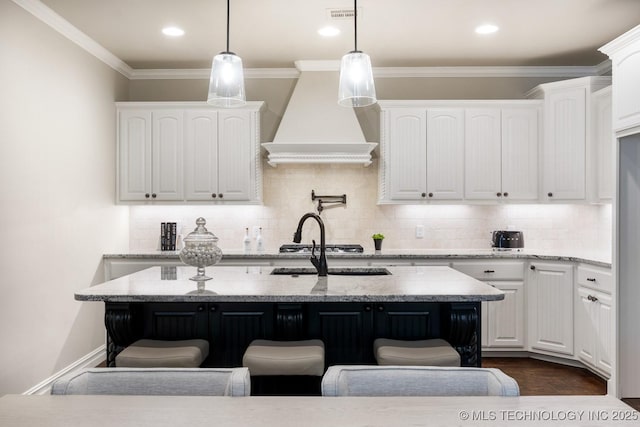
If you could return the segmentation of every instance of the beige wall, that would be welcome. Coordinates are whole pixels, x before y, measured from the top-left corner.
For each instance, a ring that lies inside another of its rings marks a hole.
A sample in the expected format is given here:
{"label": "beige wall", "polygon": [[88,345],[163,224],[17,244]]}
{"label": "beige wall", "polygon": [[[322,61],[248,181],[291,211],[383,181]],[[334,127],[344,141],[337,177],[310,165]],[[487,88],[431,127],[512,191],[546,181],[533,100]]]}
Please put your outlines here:
{"label": "beige wall", "polygon": [[[551,81],[563,80],[560,78],[515,78],[376,78],[376,90],[379,99],[522,99],[526,92],[539,84]],[[268,142],[272,141],[297,80],[293,79],[246,79],[247,100],[266,102],[267,107],[262,116],[262,140]],[[185,80],[131,80],[129,88],[130,101],[205,101],[208,89],[208,80],[189,79]],[[357,112],[363,130],[368,141],[378,142],[379,124],[376,107],[370,107]]]}
{"label": "beige wall", "polygon": [[2,239],[0,256],[0,394],[21,393],[104,344],[103,305],[99,303],[82,303],[74,301],[73,292],[102,281],[102,253],[125,250],[128,244],[128,208],[115,206],[115,100],[127,100],[127,79],[111,69],[10,1],[0,1],[0,201],[0,235]]}
{"label": "beige wall", "polygon": [[[298,79],[246,79],[245,86],[248,101],[266,101],[266,108],[261,115],[262,135],[262,141],[272,141],[286,106]],[[129,87],[129,97],[131,101],[206,101],[208,89],[208,80],[188,79],[190,80],[131,80]]]}

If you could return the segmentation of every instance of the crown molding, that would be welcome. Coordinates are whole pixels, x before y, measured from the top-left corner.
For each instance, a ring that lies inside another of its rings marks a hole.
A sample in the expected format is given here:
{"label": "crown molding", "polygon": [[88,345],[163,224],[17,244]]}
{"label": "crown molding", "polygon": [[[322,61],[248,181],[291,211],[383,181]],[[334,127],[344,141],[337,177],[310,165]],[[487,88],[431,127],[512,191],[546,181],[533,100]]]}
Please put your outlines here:
{"label": "crown molding", "polygon": [[608,59],[599,64],[595,66],[595,67],[597,71],[597,75],[601,76],[606,75],[611,75],[612,71],[612,61]]}
{"label": "crown molding", "polygon": [[13,0],[13,2],[24,9],[59,33],[78,45],[83,49],[126,77],[130,79],[133,69],[123,61],[70,23],[51,9],[38,0]]}
{"label": "crown molding", "polygon": [[610,57],[622,49],[639,40],[640,40],[640,24],[598,49],[598,50],[606,54]]}
{"label": "crown molding", "polygon": [[591,76],[597,73],[597,67],[593,66],[454,66],[452,67],[397,67],[375,68],[373,70],[374,77],[379,78],[408,78],[412,77],[416,78],[435,77],[576,77]]}

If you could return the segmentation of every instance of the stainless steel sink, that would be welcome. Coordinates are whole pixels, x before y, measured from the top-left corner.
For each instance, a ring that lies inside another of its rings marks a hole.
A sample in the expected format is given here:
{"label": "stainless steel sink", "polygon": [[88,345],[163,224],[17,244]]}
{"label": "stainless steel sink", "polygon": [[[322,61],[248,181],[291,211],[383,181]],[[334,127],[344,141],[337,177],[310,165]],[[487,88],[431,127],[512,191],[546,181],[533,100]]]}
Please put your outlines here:
{"label": "stainless steel sink", "polygon": [[[368,276],[391,275],[391,272],[385,268],[379,267],[353,267],[341,268],[328,268],[328,274],[332,275]],[[294,276],[303,275],[313,275],[317,274],[316,268],[293,267],[282,267],[273,269],[270,274],[275,275],[290,275]]]}

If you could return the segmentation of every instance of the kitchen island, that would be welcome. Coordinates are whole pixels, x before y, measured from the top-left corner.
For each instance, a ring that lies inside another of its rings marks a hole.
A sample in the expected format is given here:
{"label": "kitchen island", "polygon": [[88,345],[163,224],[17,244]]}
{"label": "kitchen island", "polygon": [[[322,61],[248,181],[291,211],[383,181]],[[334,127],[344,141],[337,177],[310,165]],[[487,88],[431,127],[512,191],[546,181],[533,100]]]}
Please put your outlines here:
{"label": "kitchen island", "polygon": [[168,339],[202,338],[209,340],[212,350],[206,366],[240,366],[243,354],[248,344],[256,338],[286,340],[318,338],[325,342],[326,364],[374,363],[372,345],[374,339],[381,337],[412,340],[441,337],[450,342],[461,355],[464,366],[481,366],[480,329],[480,302],[504,299],[504,292],[446,266],[390,267],[379,269],[337,269],[322,278],[299,269],[284,271],[268,267],[232,267],[214,266],[206,271],[213,279],[199,284],[188,279],[196,273],[194,267],[154,267],[76,292],[75,298],[80,301],[103,301],[105,305],[105,324],[107,331],[107,364],[113,366],[118,351],[139,338]]}

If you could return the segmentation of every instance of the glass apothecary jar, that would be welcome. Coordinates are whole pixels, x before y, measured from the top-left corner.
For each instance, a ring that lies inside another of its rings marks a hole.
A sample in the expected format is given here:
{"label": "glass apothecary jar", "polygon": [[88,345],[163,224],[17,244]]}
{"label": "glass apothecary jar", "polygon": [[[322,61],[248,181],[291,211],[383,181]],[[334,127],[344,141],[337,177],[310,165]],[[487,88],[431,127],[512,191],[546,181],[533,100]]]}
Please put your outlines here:
{"label": "glass apothecary jar", "polygon": [[218,239],[214,234],[210,232],[205,228],[206,220],[201,217],[196,220],[197,227],[183,239],[184,243],[184,247],[179,254],[181,261],[189,265],[197,267],[197,275],[190,278],[190,280],[200,282],[212,279],[205,275],[205,267],[213,265],[219,262],[222,257],[222,252],[217,245]]}

